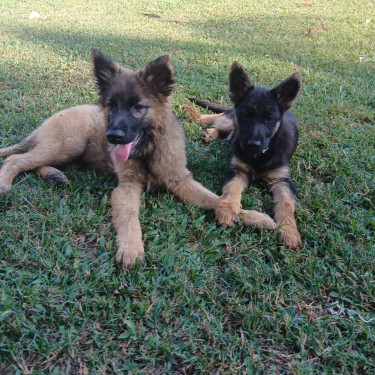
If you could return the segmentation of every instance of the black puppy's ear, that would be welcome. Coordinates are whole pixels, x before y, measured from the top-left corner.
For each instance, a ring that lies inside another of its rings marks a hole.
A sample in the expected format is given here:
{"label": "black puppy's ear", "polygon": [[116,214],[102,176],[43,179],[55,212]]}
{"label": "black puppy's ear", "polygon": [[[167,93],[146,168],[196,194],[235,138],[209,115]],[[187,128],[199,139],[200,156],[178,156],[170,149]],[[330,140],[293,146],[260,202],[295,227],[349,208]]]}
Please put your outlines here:
{"label": "black puppy's ear", "polygon": [[236,61],[234,61],[231,66],[229,77],[229,95],[232,101],[237,104],[242,97],[247,93],[249,89],[253,89],[254,87],[247,74],[243,67]]}
{"label": "black puppy's ear", "polygon": [[174,77],[175,72],[169,56],[165,55],[158,58],[152,61],[141,71],[141,75],[144,81],[154,94],[162,94],[168,96],[173,92],[173,86],[175,82]]}
{"label": "black puppy's ear", "polygon": [[91,55],[93,65],[93,69],[100,95],[103,95],[108,87],[108,86],[113,79],[115,77],[118,65],[112,61],[109,57],[99,51],[100,50],[93,49]]}
{"label": "black puppy's ear", "polygon": [[280,107],[283,111],[287,111],[293,104],[296,99],[297,95],[301,88],[302,84],[301,72],[296,72],[281,82],[278,86],[271,90],[275,95]]}

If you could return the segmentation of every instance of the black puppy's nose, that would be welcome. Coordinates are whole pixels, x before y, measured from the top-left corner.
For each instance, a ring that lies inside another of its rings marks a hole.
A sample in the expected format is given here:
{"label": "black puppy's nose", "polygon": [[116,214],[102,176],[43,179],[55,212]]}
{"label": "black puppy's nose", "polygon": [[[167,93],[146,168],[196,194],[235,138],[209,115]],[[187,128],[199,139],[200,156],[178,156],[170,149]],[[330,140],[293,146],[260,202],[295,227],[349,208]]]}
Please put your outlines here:
{"label": "black puppy's nose", "polygon": [[120,129],[111,129],[106,132],[107,139],[108,141],[113,144],[119,144],[124,143],[123,141],[125,138],[125,133]]}
{"label": "black puppy's nose", "polygon": [[261,145],[261,141],[257,140],[248,140],[247,144],[248,146],[249,147],[255,149],[260,147]]}

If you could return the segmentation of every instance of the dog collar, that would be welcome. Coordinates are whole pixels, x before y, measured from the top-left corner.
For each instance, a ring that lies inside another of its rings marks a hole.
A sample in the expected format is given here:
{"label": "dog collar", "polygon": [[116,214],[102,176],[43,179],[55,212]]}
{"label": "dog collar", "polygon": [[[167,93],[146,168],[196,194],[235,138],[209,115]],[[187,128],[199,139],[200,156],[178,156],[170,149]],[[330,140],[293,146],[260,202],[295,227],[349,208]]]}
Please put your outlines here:
{"label": "dog collar", "polygon": [[[273,138],[279,130],[281,122],[280,120],[276,125],[275,129],[272,135],[271,136],[270,142],[271,142]],[[262,149],[262,154],[266,153],[269,149],[269,147],[265,148],[263,151]]]}

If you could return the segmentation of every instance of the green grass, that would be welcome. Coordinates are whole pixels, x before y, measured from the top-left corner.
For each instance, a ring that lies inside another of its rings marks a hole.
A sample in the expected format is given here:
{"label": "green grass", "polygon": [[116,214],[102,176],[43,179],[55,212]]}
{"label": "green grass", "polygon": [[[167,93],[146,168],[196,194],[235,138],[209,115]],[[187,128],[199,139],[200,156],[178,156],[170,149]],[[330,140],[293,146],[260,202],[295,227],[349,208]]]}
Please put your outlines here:
{"label": "green grass", "polygon": [[[363,323],[356,314],[334,315],[328,310],[335,301],[369,319],[375,317],[375,177],[375,44],[375,4],[371,1],[313,1],[310,7],[298,1],[133,1],[9,1],[0,3],[0,142],[4,147],[20,140],[52,113],[75,104],[97,102],[89,58],[92,47],[99,49],[133,70],[162,54],[169,54],[177,71],[178,82],[174,96],[175,109],[186,131],[189,166],[197,179],[219,194],[228,164],[229,146],[222,140],[205,147],[201,140],[199,127],[191,122],[181,108],[189,95],[227,104],[227,72],[233,59],[242,63],[256,84],[271,87],[296,70],[302,71],[303,89],[294,109],[300,120],[300,143],[290,165],[298,191],[297,219],[304,245],[299,253],[276,245],[275,233],[237,226],[229,229],[216,227],[213,213],[177,201],[167,192],[143,197],[140,217],[146,250],[146,263],[126,272],[114,265],[115,235],[111,226],[109,198],[115,183],[109,176],[79,171],[71,165],[65,170],[72,183],[64,188],[45,182],[31,172],[19,175],[10,194],[0,197],[0,374],[102,374],[106,373],[161,374],[375,374],[375,321]],[[243,197],[244,207],[272,213],[272,200],[262,185],[248,188]],[[155,13],[169,20],[187,20],[175,22],[147,18],[143,13]],[[31,11],[39,12],[42,19],[28,20]]]}

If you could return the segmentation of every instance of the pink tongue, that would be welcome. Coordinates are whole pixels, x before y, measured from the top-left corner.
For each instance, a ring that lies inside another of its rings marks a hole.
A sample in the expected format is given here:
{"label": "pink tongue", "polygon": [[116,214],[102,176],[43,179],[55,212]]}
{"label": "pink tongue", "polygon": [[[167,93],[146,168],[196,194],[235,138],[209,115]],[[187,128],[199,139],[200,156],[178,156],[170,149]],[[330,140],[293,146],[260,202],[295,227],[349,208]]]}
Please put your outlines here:
{"label": "pink tongue", "polygon": [[134,143],[132,142],[128,144],[121,144],[117,145],[114,151],[117,161],[121,162],[125,162],[128,160],[132,144]]}

